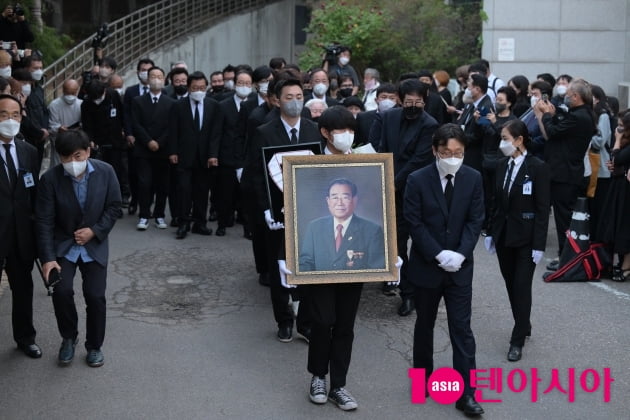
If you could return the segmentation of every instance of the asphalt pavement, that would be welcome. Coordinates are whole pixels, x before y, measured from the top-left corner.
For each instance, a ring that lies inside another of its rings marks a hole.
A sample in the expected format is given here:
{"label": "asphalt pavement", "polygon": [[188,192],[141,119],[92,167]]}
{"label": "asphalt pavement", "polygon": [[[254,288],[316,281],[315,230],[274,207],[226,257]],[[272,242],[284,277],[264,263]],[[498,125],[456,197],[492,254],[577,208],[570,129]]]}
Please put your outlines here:
{"label": "asphalt pavement", "polygon": [[[85,314],[79,276],[74,280],[81,330],[75,359],[69,367],[57,367],[56,359],[60,341],[51,303],[35,271],[34,307],[37,341],[45,353],[40,360],[29,359],[16,349],[11,336],[11,298],[4,279],[0,295],[0,419],[301,419],[334,418],[380,419],[401,418],[456,419],[465,417],[451,405],[441,405],[429,399],[425,404],[411,404],[408,370],[411,362],[415,314],[404,318],[395,314],[400,298],[383,296],[377,283],[365,285],[356,324],[353,356],[346,386],[359,402],[357,411],[346,413],[329,403],[319,407],[308,400],[310,374],[306,371],[307,343],[297,339],[287,344],[277,341],[268,288],[258,285],[249,241],[243,238],[241,225],[229,229],[225,237],[191,235],[180,241],[175,239],[175,229],[159,230],[153,225],[145,232],[135,231],[136,217],[127,215],[116,224],[110,238],[107,329],[104,347],[105,365],[97,369],[88,367],[84,360]],[[630,283],[601,282],[544,284],[540,277],[557,246],[551,225],[547,252],[535,275],[531,339],[526,342],[522,361],[510,363],[506,359],[513,319],[495,255],[486,253],[481,239],[476,249],[472,326],[477,342],[477,369],[501,368],[502,390],[483,390],[484,399],[502,400],[483,403],[485,419],[630,419],[630,373],[628,354],[630,347]],[[435,367],[452,365],[444,307],[440,307],[435,336]],[[574,400],[557,389],[544,393],[552,382],[554,368],[567,391],[570,368],[576,374]],[[610,402],[604,402],[603,369],[609,368],[614,381],[610,386]],[[536,402],[532,402],[531,371],[535,368],[540,379]],[[522,393],[512,391],[523,384],[509,380],[521,376],[514,368],[530,375]],[[592,368],[602,377],[597,391],[587,394],[580,385],[593,388],[594,371],[582,372]],[[588,378],[583,385],[579,377]]]}

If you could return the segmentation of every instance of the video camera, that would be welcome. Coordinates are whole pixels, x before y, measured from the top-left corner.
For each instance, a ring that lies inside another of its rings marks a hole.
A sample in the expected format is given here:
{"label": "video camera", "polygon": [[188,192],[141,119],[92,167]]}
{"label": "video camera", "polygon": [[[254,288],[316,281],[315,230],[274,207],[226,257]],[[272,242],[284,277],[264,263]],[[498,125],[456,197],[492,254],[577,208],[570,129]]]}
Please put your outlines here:
{"label": "video camera", "polygon": [[97,30],[96,34],[92,40],[91,47],[95,49],[100,48],[104,48],[109,40],[109,36],[110,36],[107,23],[103,23]]}
{"label": "video camera", "polygon": [[335,43],[323,47],[326,52],[325,56],[324,61],[329,63],[329,65],[333,65],[336,63],[337,59],[337,55],[341,52],[342,46],[342,45]]}
{"label": "video camera", "polygon": [[24,16],[25,14],[25,9],[18,3],[14,4],[16,5],[9,5],[11,8],[13,12],[7,17],[11,17],[9,18]]}

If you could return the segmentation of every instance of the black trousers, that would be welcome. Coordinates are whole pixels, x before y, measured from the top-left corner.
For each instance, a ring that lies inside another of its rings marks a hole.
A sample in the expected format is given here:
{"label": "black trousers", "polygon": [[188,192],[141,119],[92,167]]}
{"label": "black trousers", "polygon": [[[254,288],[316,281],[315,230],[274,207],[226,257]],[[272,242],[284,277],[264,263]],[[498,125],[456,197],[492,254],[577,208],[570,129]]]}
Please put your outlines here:
{"label": "black trousers", "polygon": [[446,305],[449,335],[453,351],[453,367],[462,375],[465,384],[464,395],[474,395],[474,390],[470,385],[470,370],[476,368],[475,354],[476,350],[475,340],[470,326],[471,316],[472,284],[465,286],[458,286],[451,280],[450,276],[445,274],[440,286],[436,288],[424,288],[416,287],[414,297],[417,316],[414,332],[413,361],[414,368],[424,368],[428,378],[433,371],[434,329],[439,303],[443,296]]}
{"label": "black trousers", "polygon": [[504,279],[510,303],[514,321],[515,322],[509,344],[523,347],[525,342],[526,337],[531,331],[530,317],[532,302],[532,281],[536,264],[532,261],[532,250],[531,246],[514,247],[507,247],[503,246],[503,238],[499,238],[496,244],[496,248],[499,265],[501,273]]}
{"label": "black trousers", "polygon": [[25,261],[19,254],[17,250],[17,241],[13,241],[14,246],[9,246],[9,253],[4,261],[4,269],[6,273],[12,294],[12,326],[14,339],[17,344],[26,345],[33,344],[35,341],[36,331],[33,325],[33,312],[32,308],[33,292],[33,282],[31,274],[33,266],[33,260]]}
{"label": "black trousers", "polygon": [[404,195],[402,191],[395,191],[395,198],[396,222],[398,255],[403,260],[403,264],[400,270],[400,282],[399,287],[400,291],[400,295],[403,300],[408,299],[413,299],[414,291],[414,286],[409,282],[407,273],[408,261],[408,241],[410,237],[409,226],[403,214],[404,199]]}
{"label": "black trousers", "polygon": [[129,181],[128,156],[127,150],[119,149],[105,146],[101,146],[99,149],[102,160],[112,165],[117,177],[119,184],[120,184],[121,194],[123,198],[131,196],[131,191]]}
{"label": "black trousers", "polygon": [[196,167],[186,169],[178,167],[177,173],[178,183],[178,199],[180,207],[180,217],[182,222],[187,222],[191,221],[204,225],[206,224],[207,216],[208,198],[210,182],[210,172],[208,168]]}
{"label": "black trousers", "polygon": [[218,219],[218,227],[226,227],[232,224],[234,220],[235,202],[239,194],[240,189],[236,175],[236,170],[234,167],[226,166],[219,166],[217,174],[217,186],[216,190],[217,194],[217,200],[213,202],[217,207]]}
{"label": "black trousers", "polygon": [[354,325],[360,299],[363,283],[345,283],[340,284],[328,284],[307,286],[306,293],[309,297],[312,325],[309,345],[307,370],[313,375],[324,376],[330,371],[330,379],[331,389],[345,386],[347,373],[350,365],[354,333]]}
{"label": "black trousers", "polygon": [[131,202],[138,205],[139,190],[138,189],[138,175],[136,162],[137,158],[134,154],[134,148],[127,149],[128,171],[129,188],[131,196]]}
{"label": "black trousers", "polygon": [[[164,218],[165,214],[166,201],[169,189],[169,161],[165,158],[148,158],[138,157],[136,161],[138,177],[139,201],[138,199],[139,209],[139,217],[147,219],[152,218]],[[155,193],[155,205],[151,213],[151,205],[153,193]]]}
{"label": "black trousers", "polygon": [[181,214],[181,206],[179,203],[179,195],[178,190],[179,186],[178,181],[178,175],[177,164],[169,164],[169,183],[168,204],[171,216],[171,218],[178,221]]}
{"label": "black trousers", "polygon": [[248,227],[252,235],[252,247],[256,269],[257,273],[267,273],[269,270],[268,265],[266,236],[267,226],[264,217],[264,209],[260,209],[256,199],[255,192],[242,187],[241,191],[243,198],[243,206]]}
{"label": "black trousers", "polygon": [[553,209],[559,248],[559,255],[561,255],[566,241],[566,230],[569,230],[573,208],[582,189],[580,186],[566,183],[551,182],[550,186],[551,202]]}
{"label": "black trousers", "polygon": [[78,335],[78,318],[74,299],[73,280],[78,266],[82,276],[82,288],[86,306],[86,337],[85,346],[87,350],[97,350],[101,348],[104,340],[106,321],[106,300],[105,295],[107,271],[107,267],[94,262],[83,262],[80,257],[76,264],[64,258],[57,260],[61,268],[61,280],[54,289],[53,296],[53,304],[59,331],[63,339],[75,339]]}

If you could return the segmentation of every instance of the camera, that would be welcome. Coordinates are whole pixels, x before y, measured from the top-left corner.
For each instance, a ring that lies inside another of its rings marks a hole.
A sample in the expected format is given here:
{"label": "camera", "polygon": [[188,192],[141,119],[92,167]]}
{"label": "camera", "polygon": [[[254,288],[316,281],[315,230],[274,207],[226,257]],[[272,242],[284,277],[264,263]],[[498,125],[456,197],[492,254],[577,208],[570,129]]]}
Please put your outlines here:
{"label": "camera", "polygon": [[91,47],[95,49],[100,48],[104,48],[109,40],[109,36],[110,36],[107,23],[103,23],[97,30],[96,34],[92,40]]}
{"label": "camera", "polygon": [[23,16],[25,15],[25,11],[23,7],[18,3],[17,2],[13,8],[13,13],[17,16]]}
{"label": "camera", "polygon": [[335,64],[337,60],[337,56],[341,51],[342,46],[339,44],[334,43],[323,47],[326,52],[326,54],[324,60],[325,61],[329,63],[329,65],[333,65]]}

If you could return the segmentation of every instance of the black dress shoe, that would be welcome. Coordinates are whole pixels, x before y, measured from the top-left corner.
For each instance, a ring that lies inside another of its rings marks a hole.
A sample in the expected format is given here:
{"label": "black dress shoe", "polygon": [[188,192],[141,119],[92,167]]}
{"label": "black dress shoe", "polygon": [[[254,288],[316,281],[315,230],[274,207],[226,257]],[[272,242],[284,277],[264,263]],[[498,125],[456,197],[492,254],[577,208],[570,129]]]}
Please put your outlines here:
{"label": "black dress shoe", "polygon": [[31,358],[35,358],[34,359],[43,357],[42,356],[42,352],[40,348],[37,344],[34,343],[30,344],[18,344],[18,348],[26,355]]}
{"label": "black dress shoe", "polygon": [[170,226],[173,227],[179,227],[179,223],[177,219],[175,218],[173,218],[170,223]]}
{"label": "black dress shoe", "polygon": [[287,326],[283,327],[279,327],[277,335],[278,340],[285,343],[291,342],[293,340],[292,333],[292,327],[290,326]]}
{"label": "black dress shoe", "polygon": [[409,298],[404,298],[398,310],[398,315],[401,316],[407,316],[411,314],[415,307],[414,302],[413,300]]}
{"label": "black dress shoe", "polygon": [[218,227],[215,233],[216,236],[225,236],[226,232],[226,229],[223,227]]}
{"label": "black dress shoe", "polygon": [[191,232],[194,233],[206,236],[208,236],[212,234],[212,229],[211,229],[206,226],[201,224],[195,223],[192,227]]}
{"label": "black dress shoe", "polygon": [[472,395],[463,395],[456,403],[456,408],[461,411],[463,411],[465,415],[470,416],[478,416],[484,413],[484,411],[480,405],[476,401]]}
{"label": "black dress shoe", "polygon": [[218,215],[216,211],[211,209],[209,213],[209,216],[208,221],[212,222],[218,220]]}
{"label": "black dress shoe", "polygon": [[307,344],[311,342],[310,341],[311,332],[310,328],[297,328],[297,337],[303,339]]}
{"label": "black dress shoe", "polygon": [[253,239],[253,235],[251,231],[245,228],[244,229],[243,237],[249,240],[251,240]]}
{"label": "black dress shoe", "polygon": [[559,268],[559,261],[560,260],[556,259],[552,261],[546,266],[547,271],[548,270],[553,271],[557,271]]}
{"label": "black dress shoe", "polygon": [[188,229],[187,228],[186,224],[183,224],[179,226],[176,233],[176,239],[183,239],[186,237]]}
{"label": "black dress shoe", "polygon": [[63,366],[70,364],[74,356],[76,343],[76,339],[63,339],[59,352],[58,359],[58,363]]}
{"label": "black dress shoe", "polygon": [[266,273],[260,273],[258,281],[260,285],[262,285],[268,287],[270,286],[269,276],[268,273],[264,272]]}
{"label": "black dress shoe", "polygon": [[510,347],[507,356],[507,360],[513,362],[519,361],[521,359],[522,355],[522,347],[521,347],[514,345],[510,345]]}
{"label": "black dress shoe", "polygon": [[128,213],[129,215],[133,215],[136,213],[137,209],[137,203],[133,202],[131,202],[128,207]]}

